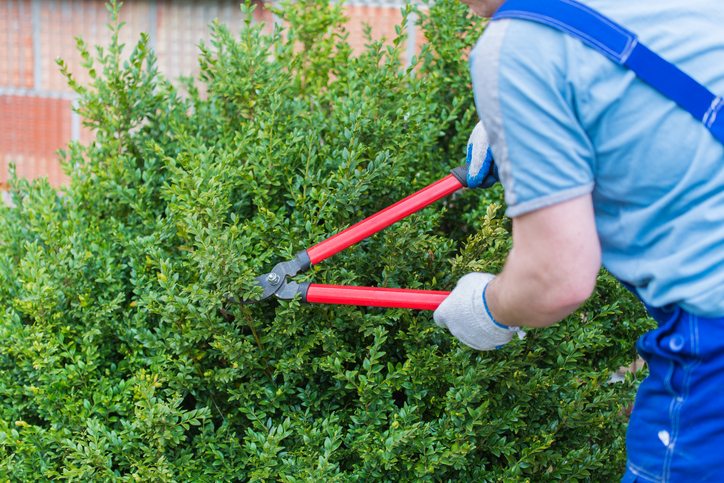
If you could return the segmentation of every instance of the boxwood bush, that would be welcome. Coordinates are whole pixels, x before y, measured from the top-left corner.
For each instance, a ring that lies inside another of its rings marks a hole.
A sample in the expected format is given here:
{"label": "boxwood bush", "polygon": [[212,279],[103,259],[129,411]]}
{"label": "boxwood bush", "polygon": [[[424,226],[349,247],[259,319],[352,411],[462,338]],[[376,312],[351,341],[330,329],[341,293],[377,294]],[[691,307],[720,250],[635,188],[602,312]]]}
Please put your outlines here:
{"label": "boxwood bush", "polygon": [[[238,34],[214,22],[211,43],[199,45],[200,75],[172,84],[159,73],[145,34],[129,54],[119,42],[118,4],[109,4],[112,41],[105,50],[77,42],[93,82],[80,86],[61,60],[60,67],[81,99],[79,110],[96,139],[86,146],[74,142],[61,156],[70,183],[57,192],[44,180],[12,179],[12,205],[0,209],[0,480],[24,482],[378,482],[616,481],[623,472],[625,417],[620,410],[632,402],[637,381],[607,384],[611,372],[634,359],[633,340],[652,325],[639,304],[603,270],[594,297],[561,325],[530,332],[497,352],[476,352],[434,325],[429,311],[307,304],[271,300],[255,305],[230,305],[224,294],[254,295],[253,279],[277,263],[436,180],[463,162],[466,138],[477,120],[464,56],[485,26],[454,0],[437,0],[417,16],[427,43],[409,67],[404,64],[405,31],[387,45],[370,39],[364,52],[355,56],[345,38],[343,8],[323,0],[299,0],[280,3],[277,13],[285,25],[266,35],[251,19],[252,4],[241,5],[250,18]],[[499,272],[510,245],[510,222],[504,217],[500,187],[457,193],[314,267],[297,279],[325,283],[445,290],[470,270]]]}

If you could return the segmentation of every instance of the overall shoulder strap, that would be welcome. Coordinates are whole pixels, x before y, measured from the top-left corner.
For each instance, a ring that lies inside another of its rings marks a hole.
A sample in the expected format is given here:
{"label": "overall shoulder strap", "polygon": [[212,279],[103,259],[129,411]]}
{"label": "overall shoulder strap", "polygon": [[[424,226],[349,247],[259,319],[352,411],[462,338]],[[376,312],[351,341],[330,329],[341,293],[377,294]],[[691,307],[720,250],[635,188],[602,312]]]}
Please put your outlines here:
{"label": "overall shoulder strap", "polygon": [[577,38],[617,63],[632,70],[637,76],[701,121],[720,142],[724,143],[724,114],[717,116],[724,103],[722,97],[715,95],[702,85],[674,65],[668,62],[639,42],[636,35],[592,9],[573,0],[507,0],[491,19],[515,18],[535,21],[560,30]]}

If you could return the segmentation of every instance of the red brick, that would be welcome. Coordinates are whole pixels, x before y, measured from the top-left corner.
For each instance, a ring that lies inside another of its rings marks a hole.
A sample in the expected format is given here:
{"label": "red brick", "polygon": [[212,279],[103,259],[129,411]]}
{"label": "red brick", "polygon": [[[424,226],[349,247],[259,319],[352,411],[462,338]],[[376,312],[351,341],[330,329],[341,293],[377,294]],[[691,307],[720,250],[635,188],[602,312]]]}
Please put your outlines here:
{"label": "red brick", "polygon": [[33,66],[34,62],[33,53],[32,22],[32,7],[31,2],[23,1],[21,4],[19,19],[20,28],[19,35],[19,41],[20,55],[22,59],[23,70],[21,74],[20,87],[30,88],[34,88],[34,71]]}
{"label": "red brick", "polygon": [[55,151],[65,146],[70,138],[70,101],[66,100],[15,96],[0,96],[0,182],[8,182],[8,163],[17,162],[16,170],[20,176],[31,178],[47,176],[52,185],[58,186],[66,182],[59,168],[59,161]]}
{"label": "red brick", "polygon": [[8,15],[8,4],[7,0],[0,0],[0,44],[5,48],[0,48],[0,86],[8,86],[10,81],[9,63],[10,57],[10,53],[8,48],[7,41],[9,35],[10,23],[10,19]]}

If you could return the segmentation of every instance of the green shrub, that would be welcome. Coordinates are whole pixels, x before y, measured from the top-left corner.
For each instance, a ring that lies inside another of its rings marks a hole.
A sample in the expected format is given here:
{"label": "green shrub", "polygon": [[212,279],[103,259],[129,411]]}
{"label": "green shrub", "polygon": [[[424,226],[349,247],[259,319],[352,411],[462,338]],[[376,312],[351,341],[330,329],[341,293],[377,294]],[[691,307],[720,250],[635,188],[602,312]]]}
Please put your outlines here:
{"label": "green shrub", "polygon": [[[96,137],[87,147],[73,142],[62,158],[71,183],[57,193],[44,181],[12,180],[13,206],[0,209],[0,474],[2,481],[145,482],[211,482],[616,481],[623,471],[625,418],[619,412],[633,399],[636,383],[605,384],[612,370],[634,359],[633,340],[651,325],[640,306],[604,271],[595,295],[582,309],[558,326],[536,331],[496,352],[473,352],[433,324],[428,311],[303,304],[273,300],[250,306],[227,306],[224,293],[252,294],[254,275],[434,181],[463,162],[466,138],[476,121],[465,59],[461,57],[484,29],[456,0],[440,0],[421,12],[421,27],[430,41],[408,69],[401,60],[404,31],[388,46],[370,40],[365,53],[354,57],[344,35],[342,10],[322,0],[286,1],[278,11],[289,27],[266,36],[249,20],[238,38],[215,22],[211,45],[200,45],[199,80],[185,79],[183,95],[158,73],[145,35],[124,62],[115,2],[111,9],[112,43],[92,56],[80,38],[77,44],[95,81],[79,86],[60,61],[72,87],[82,96],[79,110]],[[499,186],[489,191],[467,191],[428,208],[320,264],[298,279],[326,283],[449,290],[460,276],[471,270],[500,271],[510,242]]]}

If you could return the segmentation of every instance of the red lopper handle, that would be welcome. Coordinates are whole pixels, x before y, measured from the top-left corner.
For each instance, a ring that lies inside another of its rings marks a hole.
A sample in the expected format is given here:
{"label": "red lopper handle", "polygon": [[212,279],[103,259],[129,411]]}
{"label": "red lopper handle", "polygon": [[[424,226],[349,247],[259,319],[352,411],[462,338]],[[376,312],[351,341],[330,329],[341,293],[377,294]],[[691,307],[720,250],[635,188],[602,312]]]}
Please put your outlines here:
{"label": "red lopper handle", "polygon": [[[373,234],[452,193],[463,187],[461,183],[455,176],[451,174],[394,204],[387,208],[365,219],[337,234],[321,242],[306,250],[312,265],[316,264]],[[376,304],[364,304],[373,306]]]}
{"label": "red lopper handle", "polygon": [[429,310],[435,310],[450,292],[388,288],[363,287],[334,285],[310,284],[306,294],[306,301],[312,303],[371,306]]}

